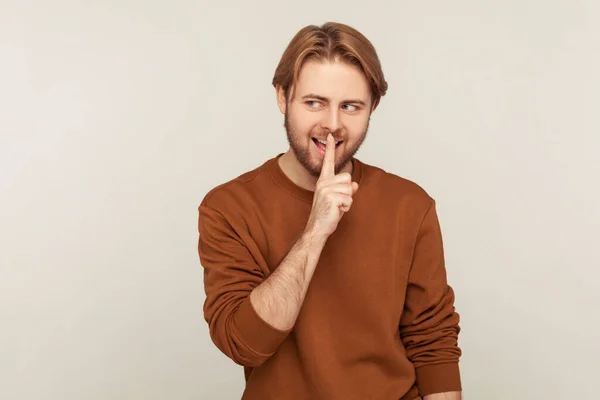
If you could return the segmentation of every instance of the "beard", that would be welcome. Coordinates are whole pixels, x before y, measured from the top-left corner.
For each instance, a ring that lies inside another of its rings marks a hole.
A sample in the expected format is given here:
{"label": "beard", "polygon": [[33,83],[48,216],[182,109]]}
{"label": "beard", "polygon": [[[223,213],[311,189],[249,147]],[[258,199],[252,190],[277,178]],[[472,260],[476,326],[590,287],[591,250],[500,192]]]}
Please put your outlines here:
{"label": "beard", "polygon": [[[313,136],[308,133],[299,132],[290,120],[289,107],[287,112],[284,117],[284,125],[290,147],[299,163],[313,176],[317,178],[320,176],[323,163],[323,157],[316,162],[311,155],[311,151],[310,146],[315,146],[311,137],[316,137],[321,138],[326,137],[326,134],[320,134],[316,131]],[[342,153],[336,147],[335,152],[335,174],[338,174],[352,159],[364,141],[367,135],[370,119],[369,115],[365,129],[354,143],[348,143],[345,139],[342,145],[344,149]],[[303,144],[308,136],[309,142],[307,147]]]}

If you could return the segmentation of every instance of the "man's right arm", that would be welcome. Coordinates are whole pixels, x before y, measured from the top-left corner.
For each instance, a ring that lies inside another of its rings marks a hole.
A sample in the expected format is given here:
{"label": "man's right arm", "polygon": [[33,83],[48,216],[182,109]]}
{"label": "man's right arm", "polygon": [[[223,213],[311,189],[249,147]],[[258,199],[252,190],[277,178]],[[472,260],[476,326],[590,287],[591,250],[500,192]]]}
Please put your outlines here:
{"label": "man's right arm", "polygon": [[291,331],[296,320],[310,282],[326,240],[323,236],[314,236],[308,228],[301,234],[278,267],[271,273],[251,239],[238,236],[238,232],[221,213],[204,203],[199,206],[199,237],[198,248],[201,265],[204,269],[204,282],[206,297],[204,304],[204,317],[208,324],[211,339],[220,350],[239,365],[257,367],[272,356]]}
{"label": "man's right arm", "polygon": [[253,290],[250,296],[252,304],[262,319],[278,329],[287,330],[293,327],[304,299],[309,284],[324,246],[328,237],[333,233],[345,212],[349,211],[352,203],[352,197],[358,188],[358,183],[352,182],[350,173],[335,174],[335,141],[330,133],[327,137],[327,144],[320,176],[317,182],[313,198],[313,204],[304,233],[294,245],[284,260],[268,279]]}
{"label": "man's right arm", "polygon": [[[278,267],[271,274],[251,236],[243,239],[245,229],[236,230],[222,213],[208,205],[205,198],[199,208],[199,242],[198,249],[201,263],[204,268],[204,284],[207,297],[204,306],[204,312],[212,340],[221,351],[240,365],[255,367],[260,365],[274,353],[293,328],[305,297],[310,282],[327,239],[334,232],[341,217],[351,209],[352,197],[358,188],[358,183],[352,182],[350,173],[335,174],[335,144],[333,136],[329,133],[321,174],[315,189],[312,208],[304,231],[294,244]],[[262,260],[261,265],[255,260]]]}

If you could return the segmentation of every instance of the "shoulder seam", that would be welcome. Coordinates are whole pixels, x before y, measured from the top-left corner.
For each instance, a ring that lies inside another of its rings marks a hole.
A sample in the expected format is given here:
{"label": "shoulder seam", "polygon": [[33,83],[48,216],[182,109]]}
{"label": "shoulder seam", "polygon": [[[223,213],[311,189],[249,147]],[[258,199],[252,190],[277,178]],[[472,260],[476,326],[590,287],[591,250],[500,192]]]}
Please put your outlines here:
{"label": "shoulder seam", "polygon": [[[254,180],[258,176],[263,173],[266,168],[266,164],[262,164],[264,165],[258,167],[253,170],[240,175],[237,177],[219,185],[210,190],[204,200],[205,202],[209,201],[212,196],[220,189],[225,188],[237,182],[245,184],[250,182]],[[241,177],[254,171],[255,173],[250,178],[245,180],[241,178]]]}

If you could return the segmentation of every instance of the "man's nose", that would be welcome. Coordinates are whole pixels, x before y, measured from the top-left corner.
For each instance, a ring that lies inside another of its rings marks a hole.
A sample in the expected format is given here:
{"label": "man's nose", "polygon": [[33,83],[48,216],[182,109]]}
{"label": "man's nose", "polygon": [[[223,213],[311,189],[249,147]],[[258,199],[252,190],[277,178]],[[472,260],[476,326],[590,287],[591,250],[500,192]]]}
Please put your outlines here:
{"label": "man's nose", "polygon": [[333,133],[339,130],[341,126],[341,123],[339,111],[337,108],[331,108],[327,110],[323,118],[321,125],[322,129]]}

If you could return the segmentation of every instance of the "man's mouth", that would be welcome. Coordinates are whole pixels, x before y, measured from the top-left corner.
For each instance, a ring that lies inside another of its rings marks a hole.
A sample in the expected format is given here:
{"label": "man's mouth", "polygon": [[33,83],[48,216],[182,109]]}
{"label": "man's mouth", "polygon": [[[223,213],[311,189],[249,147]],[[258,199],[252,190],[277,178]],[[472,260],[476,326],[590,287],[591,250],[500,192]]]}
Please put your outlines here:
{"label": "man's mouth", "polygon": [[[313,141],[319,149],[325,150],[326,148],[326,144],[327,144],[326,140],[322,140],[314,138],[312,138]],[[340,141],[336,141],[335,145],[336,149],[343,141],[341,139]]]}

